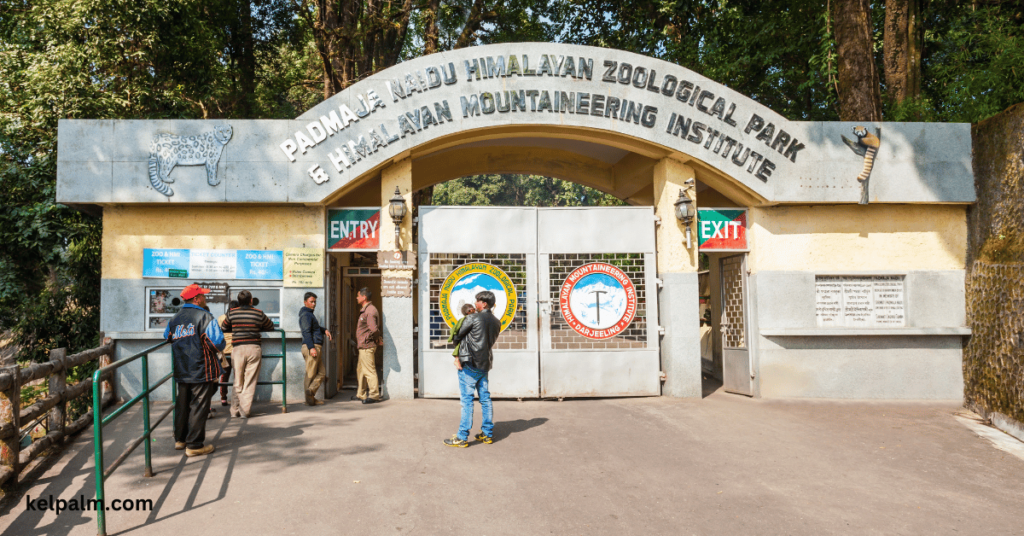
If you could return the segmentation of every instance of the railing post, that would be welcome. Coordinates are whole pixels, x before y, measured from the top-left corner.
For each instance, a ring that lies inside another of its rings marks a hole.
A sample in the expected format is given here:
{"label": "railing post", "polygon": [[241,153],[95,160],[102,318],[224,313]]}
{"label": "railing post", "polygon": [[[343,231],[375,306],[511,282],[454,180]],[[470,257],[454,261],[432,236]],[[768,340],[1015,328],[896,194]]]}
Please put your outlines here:
{"label": "railing post", "polygon": [[172,417],[172,428],[176,426],[177,418],[177,406],[176,402],[178,389],[175,374],[175,362],[173,350],[173,345],[171,348],[171,358],[170,362],[171,366],[171,376],[170,382],[171,386],[172,402],[171,419]]}
{"label": "railing post", "polygon": [[60,395],[62,399],[54,408],[50,410],[48,417],[48,432],[59,431],[63,441],[65,430],[66,410],[67,402],[64,398],[64,394],[66,389],[67,365],[66,360],[67,352],[67,348],[59,348],[50,351],[49,358],[60,362],[60,367],[58,371],[52,374],[49,378],[49,396]]}
{"label": "railing post", "polygon": [[147,394],[142,398],[143,412],[144,436],[145,472],[144,477],[153,477],[151,455],[151,447],[152,439],[150,436],[150,404],[148,369],[148,354],[144,354],[141,359],[143,391]]}
{"label": "railing post", "polygon": [[0,448],[0,463],[11,468],[13,472],[0,490],[8,492],[17,485],[20,469],[19,465],[20,447],[20,433],[21,429],[20,412],[21,368],[16,364],[8,369],[12,377],[12,384],[8,391],[0,392],[0,421],[13,423],[15,434],[4,440]]}
{"label": "railing post", "polygon": [[[108,392],[112,403],[118,401],[118,396],[116,388],[115,374],[111,374],[109,379],[103,381],[101,394],[105,396]],[[113,363],[116,347],[114,347],[109,354],[105,354],[100,356],[98,364],[98,369],[107,366]],[[113,342],[111,338],[107,337],[101,332],[100,337],[101,341],[101,345],[106,345]]]}
{"label": "railing post", "polygon": [[287,413],[287,364],[286,341],[285,331],[282,328],[281,333],[281,340],[282,348],[281,352],[282,382],[282,413]]}
{"label": "railing post", "polygon": [[105,523],[104,465],[103,456],[102,421],[102,403],[101,392],[100,369],[93,374],[93,382],[92,387],[93,391],[94,447],[94,456],[96,489],[98,536],[106,536]]}

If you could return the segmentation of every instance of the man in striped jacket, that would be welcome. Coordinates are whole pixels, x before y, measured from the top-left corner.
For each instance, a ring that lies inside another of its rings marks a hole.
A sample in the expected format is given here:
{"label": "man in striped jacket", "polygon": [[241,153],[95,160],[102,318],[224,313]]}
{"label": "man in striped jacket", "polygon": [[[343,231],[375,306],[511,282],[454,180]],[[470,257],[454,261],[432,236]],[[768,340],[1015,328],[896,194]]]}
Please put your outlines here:
{"label": "man in striped jacket", "polygon": [[223,326],[224,331],[232,334],[232,367],[234,371],[234,396],[231,403],[231,415],[249,418],[261,367],[262,352],[261,341],[261,332],[274,330],[273,323],[262,310],[252,307],[252,293],[247,290],[241,290],[237,296],[238,307],[228,311]]}
{"label": "man in striped jacket", "polygon": [[172,343],[173,369],[178,391],[176,402],[174,429],[176,451],[185,449],[188,457],[205,455],[214,452],[213,444],[204,446],[206,421],[209,414],[211,399],[217,388],[217,382],[222,371],[217,354],[225,345],[223,333],[212,314],[204,310],[206,303],[205,295],[211,291],[192,283],[182,291],[180,296],[186,303],[169,322],[163,337]]}

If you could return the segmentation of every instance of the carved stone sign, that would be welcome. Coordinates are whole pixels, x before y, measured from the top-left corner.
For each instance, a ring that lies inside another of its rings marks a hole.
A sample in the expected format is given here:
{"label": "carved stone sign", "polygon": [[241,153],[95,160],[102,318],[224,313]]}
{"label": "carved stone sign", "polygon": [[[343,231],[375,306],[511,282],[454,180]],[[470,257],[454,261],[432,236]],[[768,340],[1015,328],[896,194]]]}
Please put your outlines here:
{"label": "carved stone sign", "polygon": [[204,165],[209,186],[216,186],[221,182],[217,177],[217,167],[224,147],[231,139],[233,132],[232,126],[219,125],[210,130],[197,135],[175,135],[163,133],[155,135],[151,145],[148,169],[151,184],[158,192],[169,197],[173,195],[173,190],[166,184],[173,182],[168,176],[176,165]]}
{"label": "carved stone sign", "polygon": [[408,278],[402,278],[382,277],[381,284],[381,297],[394,297],[411,298],[413,286],[412,279]]}
{"label": "carved stone sign", "polygon": [[816,281],[816,309],[817,325],[821,327],[874,328],[905,327],[904,276],[898,275],[886,276],[817,276]]}
{"label": "carved stone sign", "polygon": [[377,257],[379,268],[387,270],[416,270],[416,251],[393,251],[379,251]]}

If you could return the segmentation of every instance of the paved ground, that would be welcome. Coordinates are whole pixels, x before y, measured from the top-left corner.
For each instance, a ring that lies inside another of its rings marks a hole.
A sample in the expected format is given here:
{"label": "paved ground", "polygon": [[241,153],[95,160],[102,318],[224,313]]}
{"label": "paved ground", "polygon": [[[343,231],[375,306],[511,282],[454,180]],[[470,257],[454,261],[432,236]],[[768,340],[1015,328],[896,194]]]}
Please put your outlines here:
{"label": "paved ground", "polygon": [[[287,415],[271,404],[258,406],[259,415],[247,421],[220,416],[209,423],[209,435],[218,448],[213,456],[189,459],[174,450],[166,423],[153,446],[156,477],[143,479],[141,448],[107,483],[107,499],[153,499],[153,512],[108,512],[109,534],[181,535],[198,533],[247,535],[266,534],[751,534],[1024,534],[1024,461],[995,448],[952,418],[957,404],[754,400],[718,392],[699,402],[661,398],[514,402],[496,402],[496,443],[455,450],[440,443],[454,431],[458,415],[457,401],[421,400],[365,406],[349,401],[347,392],[317,409],[294,404]],[[3,534],[32,535],[96,534],[94,512],[28,512],[24,497],[93,497],[92,435],[87,431],[19,497],[1,507]],[[112,429],[108,449],[120,451],[139,426],[136,419]]]}

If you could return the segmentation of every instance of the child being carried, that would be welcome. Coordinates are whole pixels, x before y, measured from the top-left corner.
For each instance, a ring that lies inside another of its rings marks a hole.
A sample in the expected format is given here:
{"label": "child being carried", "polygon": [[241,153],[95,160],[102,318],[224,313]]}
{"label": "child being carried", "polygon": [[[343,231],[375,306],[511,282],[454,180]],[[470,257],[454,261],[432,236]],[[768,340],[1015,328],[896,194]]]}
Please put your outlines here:
{"label": "child being carried", "polygon": [[[461,309],[463,317],[457,321],[457,323],[453,327],[449,336],[448,341],[450,343],[454,342],[454,340],[465,320],[468,316],[477,312],[474,306],[470,304],[464,304]],[[459,347],[461,343],[455,345],[452,355],[454,357],[458,357],[459,353]]]}

